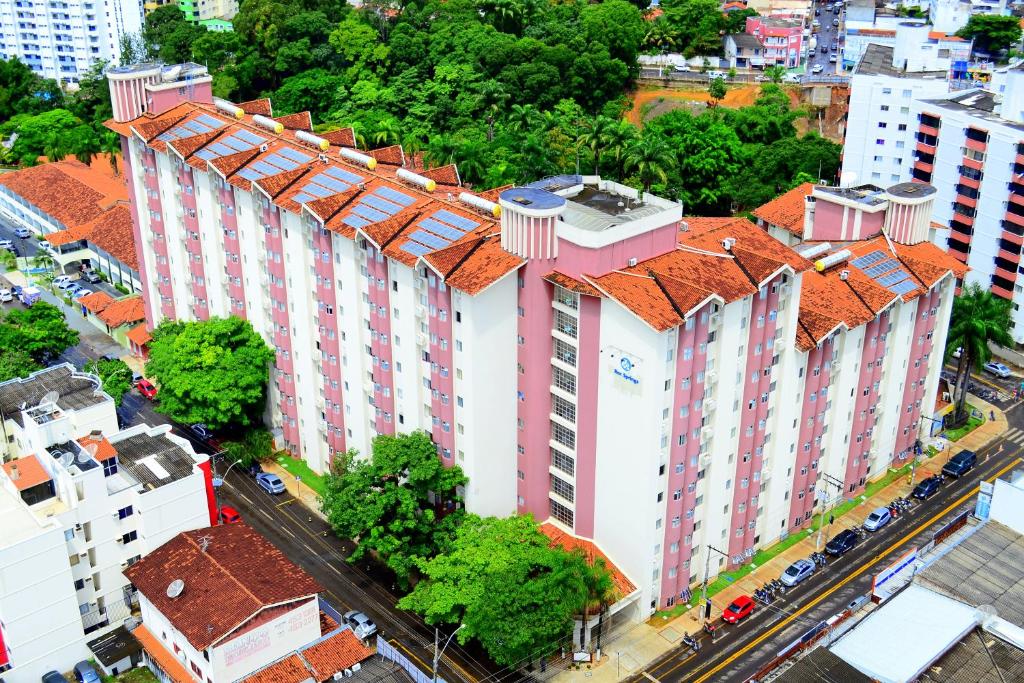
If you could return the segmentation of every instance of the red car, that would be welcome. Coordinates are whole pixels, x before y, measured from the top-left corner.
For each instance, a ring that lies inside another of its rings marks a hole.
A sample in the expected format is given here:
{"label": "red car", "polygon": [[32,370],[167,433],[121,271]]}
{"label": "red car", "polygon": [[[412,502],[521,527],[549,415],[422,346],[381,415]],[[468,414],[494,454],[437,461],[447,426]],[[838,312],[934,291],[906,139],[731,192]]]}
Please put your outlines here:
{"label": "red car", "polygon": [[749,596],[743,595],[734,600],[724,611],[722,617],[725,622],[732,623],[736,623],[748,616],[754,611],[755,603]]}
{"label": "red car", "polygon": [[237,510],[229,506],[221,506],[220,519],[222,524],[233,524],[241,522],[241,517]]}
{"label": "red car", "polygon": [[157,394],[157,389],[148,379],[142,379],[136,385],[140,393],[146,398],[151,400],[155,398]]}

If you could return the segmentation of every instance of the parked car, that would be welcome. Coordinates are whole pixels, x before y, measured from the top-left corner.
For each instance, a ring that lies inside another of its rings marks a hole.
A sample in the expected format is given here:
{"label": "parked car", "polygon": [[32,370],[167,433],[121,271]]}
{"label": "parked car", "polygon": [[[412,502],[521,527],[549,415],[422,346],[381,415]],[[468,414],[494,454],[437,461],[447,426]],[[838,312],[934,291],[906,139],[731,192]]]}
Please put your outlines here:
{"label": "parked car", "polygon": [[785,585],[791,587],[796,585],[813,574],[816,565],[808,559],[800,559],[791,564],[783,573],[780,578],[781,582]]}
{"label": "parked car", "polygon": [[9,249],[14,246],[12,240],[2,239],[4,240],[0,240],[0,248],[5,249]]}
{"label": "parked car", "polygon": [[14,235],[19,238],[28,238],[32,236],[32,232],[29,228],[19,227],[14,230]]}
{"label": "parked car", "polygon": [[821,64],[815,64],[812,68],[812,73],[817,74],[822,73],[820,72],[824,71],[824,66]]}
{"label": "parked car", "polygon": [[706,72],[709,80],[713,80],[717,79],[728,80],[728,74],[725,72],[714,70]]}
{"label": "parked car", "polygon": [[691,72],[692,70],[690,66],[686,64],[678,64],[674,66],[674,70],[678,72]]}
{"label": "parked car", "polygon": [[870,513],[864,523],[864,529],[870,532],[877,531],[891,521],[891,514],[887,507],[879,507]]}
{"label": "parked car", "polygon": [[84,269],[81,276],[85,281],[93,284],[98,283],[102,280],[98,273],[91,269]]}
{"label": "parked car", "polygon": [[755,603],[748,595],[741,595],[726,607],[722,615],[723,621],[730,623],[737,623],[752,613],[755,608]]}
{"label": "parked car", "polygon": [[801,83],[801,78],[800,74],[794,73],[787,73],[783,78],[783,82],[790,83]]}
{"label": "parked car", "polygon": [[196,423],[189,426],[189,430],[198,438],[203,441],[206,441],[211,438],[212,434],[211,432],[204,423]]}
{"label": "parked car", "polygon": [[53,285],[56,287],[71,281],[71,277],[67,275],[60,275],[53,278]]}
{"label": "parked car", "polygon": [[63,675],[56,671],[51,671],[44,674],[41,679],[42,683],[67,683],[67,682]]}
{"label": "parked car", "polygon": [[345,624],[351,627],[356,636],[362,640],[369,638],[377,632],[377,626],[368,616],[361,612],[352,610],[343,614],[343,620]]}
{"label": "parked car", "polygon": [[837,18],[835,18],[832,23],[834,27],[835,26],[838,26],[840,22],[841,21]]}
{"label": "parked car", "polygon": [[73,672],[76,683],[100,683],[101,680],[95,668],[87,661],[81,661],[75,665]]}
{"label": "parked car", "polygon": [[78,282],[71,280],[66,281],[56,286],[61,291],[67,292],[72,289],[78,287]]}
{"label": "parked car", "polygon": [[282,494],[285,490],[284,482],[276,474],[264,472],[256,475],[256,483],[268,493],[274,495]]}
{"label": "parked car", "polygon": [[83,288],[76,283],[72,283],[72,285],[64,289],[64,294],[68,296],[73,299],[77,297],[78,292]]}
{"label": "parked car", "polygon": [[158,392],[157,388],[147,379],[142,379],[136,385],[141,395],[148,399],[153,400],[156,396]]}
{"label": "parked car", "polygon": [[935,494],[940,488],[942,480],[940,476],[932,476],[922,481],[916,486],[911,494],[913,498],[924,500]]}
{"label": "parked car", "polygon": [[239,512],[234,508],[226,505],[221,507],[220,516],[220,520],[222,524],[234,524],[242,521]]}
{"label": "parked car", "polygon": [[986,371],[1000,378],[1004,379],[1008,377],[1012,374],[1009,368],[1005,365],[1001,363],[993,361],[990,361],[983,366]]}
{"label": "parked car", "polygon": [[952,457],[942,468],[942,474],[954,478],[958,478],[972,469],[975,465],[977,461],[977,456],[973,451],[963,450]]}
{"label": "parked car", "polygon": [[830,55],[829,60],[830,63],[837,63],[838,58],[837,54],[832,54]]}
{"label": "parked car", "polygon": [[852,529],[846,529],[838,534],[825,545],[825,552],[834,556],[841,556],[853,548],[858,540],[858,536]]}
{"label": "parked car", "polygon": [[0,303],[13,302],[14,296],[11,290],[6,288],[2,288],[4,289],[0,289]]}
{"label": "parked car", "polygon": [[93,290],[83,287],[78,287],[73,295],[73,299],[77,300],[82,298],[88,295],[93,293]]}

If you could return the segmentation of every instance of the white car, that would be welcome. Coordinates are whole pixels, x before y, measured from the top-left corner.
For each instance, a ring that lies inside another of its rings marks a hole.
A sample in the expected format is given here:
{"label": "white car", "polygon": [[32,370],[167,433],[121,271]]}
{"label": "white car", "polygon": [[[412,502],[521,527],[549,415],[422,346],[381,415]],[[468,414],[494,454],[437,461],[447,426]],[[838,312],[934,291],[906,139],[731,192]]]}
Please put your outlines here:
{"label": "white car", "polygon": [[9,249],[13,247],[13,241],[5,239],[0,241],[0,249]]}
{"label": "white car", "polygon": [[13,301],[13,294],[11,290],[6,288],[2,288],[4,289],[0,289],[0,303],[5,303]]}
{"label": "white car", "polygon": [[823,72],[824,68],[825,67],[821,64],[815,64],[812,69],[812,73],[817,74]]}
{"label": "white car", "polygon": [[80,287],[72,294],[72,298],[76,300],[90,294],[94,291],[84,287]]}
{"label": "white car", "polygon": [[32,235],[32,231],[27,228],[22,227],[14,230],[15,236],[19,238],[30,238]]}
{"label": "white car", "polygon": [[728,74],[724,72],[720,71],[708,71],[707,74],[709,80],[713,80],[717,79],[728,80]]}
{"label": "white car", "polygon": [[690,66],[686,64],[678,64],[674,66],[674,70],[678,72],[691,72],[692,70]]}
{"label": "white car", "polygon": [[60,287],[65,284],[71,282],[70,276],[64,275],[54,277],[53,282],[54,287]]}

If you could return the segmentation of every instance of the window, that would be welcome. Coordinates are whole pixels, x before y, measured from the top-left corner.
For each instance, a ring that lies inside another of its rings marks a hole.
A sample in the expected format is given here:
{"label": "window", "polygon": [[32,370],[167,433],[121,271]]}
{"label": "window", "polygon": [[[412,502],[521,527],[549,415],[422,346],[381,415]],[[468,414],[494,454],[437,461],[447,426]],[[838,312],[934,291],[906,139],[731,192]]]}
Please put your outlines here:
{"label": "window", "polygon": [[574,458],[562,453],[554,448],[550,449],[551,465],[571,476],[574,476]]}
{"label": "window", "polygon": [[550,491],[571,502],[574,500],[574,486],[556,476],[550,474]]}
{"label": "window", "polygon": [[571,449],[575,449],[575,436],[576,438],[575,431],[557,423],[551,422],[551,437],[557,442]]}
{"label": "window", "polygon": [[576,347],[557,338],[553,340],[553,353],[554,357],[563,362],[574,367],[576,366],[577,356]]}
{"label": "window", "polygon": [[129,506],[122,508],[118,510],[118,519],[125,519],[133,514],[133,508],[130,504]]}
{"label": "window", "polygon": [[574,375],[557,367],[552,367],[552,385],[575,396],[576,393],[576,379]]}
{"label": "window", "polygon": [[552,499],[549,499],[549,511],[552,517],[561,523],[571,528],[573,525],[573,511]]}
{"label": "window", "polygon": [[103,466],[104,476],[108,477],[118,472],[118,465],[116,456],[107,459],[103,461]]}
{"label": "window", "polygon": [[574,317],[560,310],[554,310],[554,326],[556,330],[574,339],[578,336],[577,322]]}
{"label": "window", "polygon": [[552,394],[552,412],[570,422],[575,423],[576,413],[576,406],[572,403],[559,396]]}
{"label": "window", "polygon": [[121,536],[122,543],[126,544],[131,542],[137,539],[137,531],[133,530]]}

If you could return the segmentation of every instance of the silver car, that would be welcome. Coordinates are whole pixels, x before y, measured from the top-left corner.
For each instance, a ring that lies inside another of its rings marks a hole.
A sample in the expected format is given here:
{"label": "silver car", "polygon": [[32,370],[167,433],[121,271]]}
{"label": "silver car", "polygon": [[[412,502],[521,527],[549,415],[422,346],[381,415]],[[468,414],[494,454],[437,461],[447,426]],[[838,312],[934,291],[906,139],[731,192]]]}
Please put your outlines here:
{"label": "silver car", "polygon": [[785,585],[791,587],[796,585],[814,573],[815,564],[807,559],[800,559],[791,564],[783,573],[780,578],[781,582]]}
{"label": "silver car", "polygon": [[366,640],[377,632],[377,626],[368,616],[361,612],[352,610],[343,615],[343,619],[346,625],[350,626],[357,637],[361,640]]}
{"label": "silver car", "polygon": [[871,512],[865,521],[863,526],[865,530],[872,532],[876,531],[881,528],[891,520],[891,514],[888,508],[884,507],[879,507]]}

